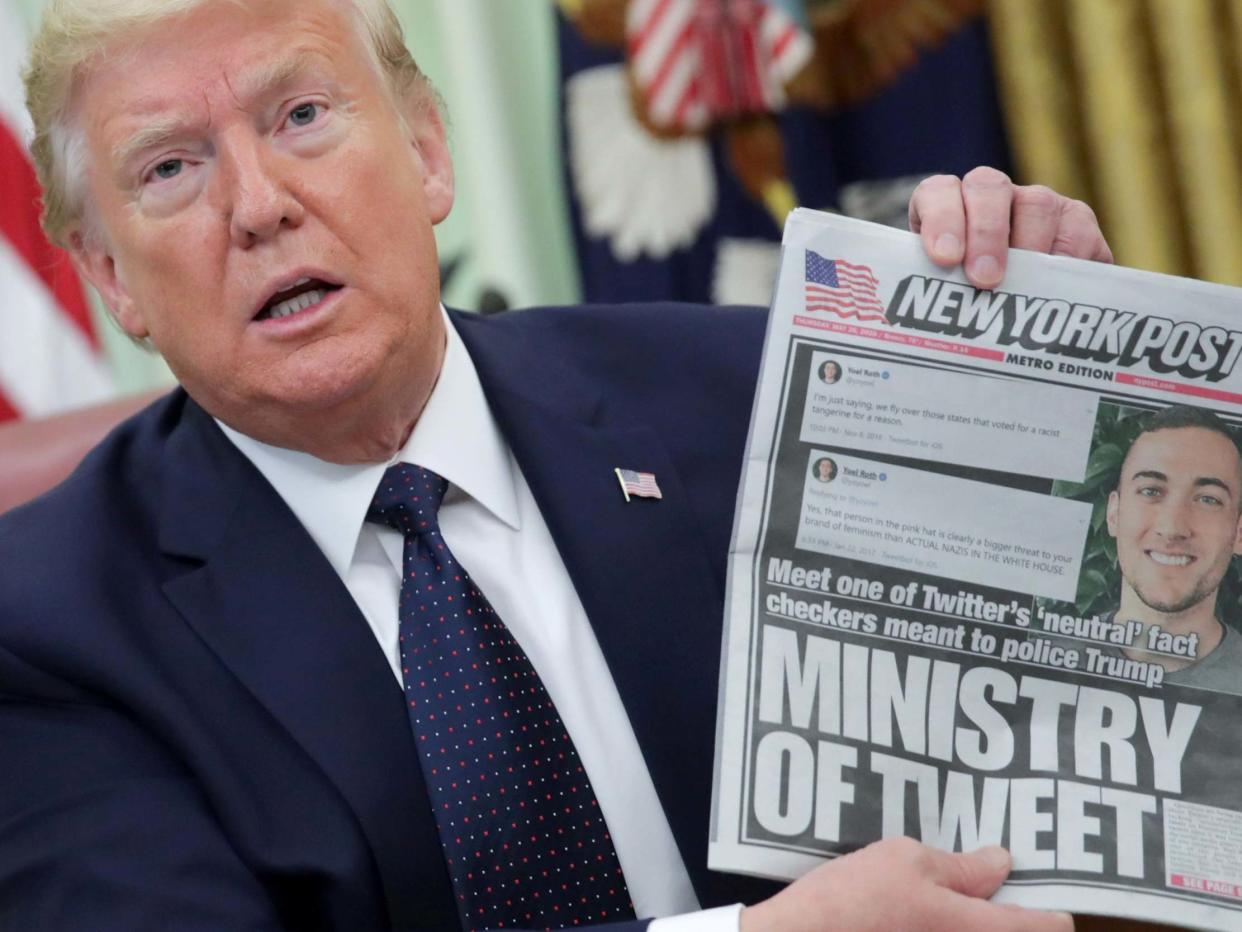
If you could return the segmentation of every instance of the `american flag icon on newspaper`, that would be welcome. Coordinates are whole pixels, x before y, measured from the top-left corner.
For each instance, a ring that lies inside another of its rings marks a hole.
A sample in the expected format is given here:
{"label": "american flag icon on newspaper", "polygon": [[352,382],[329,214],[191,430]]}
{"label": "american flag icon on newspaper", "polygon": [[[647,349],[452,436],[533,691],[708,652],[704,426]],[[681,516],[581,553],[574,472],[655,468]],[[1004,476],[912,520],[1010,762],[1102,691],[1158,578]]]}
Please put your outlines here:
{"label": "american flag icon on newspaper", "polygon": [[616,468],[615,472],[621,485],[626,502],[630,501],[631,497],[662,499],[662,494],[657,484],[655,474],[648,472],[644,472],[628,469]]}
{"label": "american flag icon on newspaper", "polygon": [[877,289],[878,281],[868,266],[850,263],[840,259],[829,259],[807,249],[805,276],[805,305],[807,311],[827,311],[841,317],[855,317],[861,320],[885,320],[885,309],[878,296]]}

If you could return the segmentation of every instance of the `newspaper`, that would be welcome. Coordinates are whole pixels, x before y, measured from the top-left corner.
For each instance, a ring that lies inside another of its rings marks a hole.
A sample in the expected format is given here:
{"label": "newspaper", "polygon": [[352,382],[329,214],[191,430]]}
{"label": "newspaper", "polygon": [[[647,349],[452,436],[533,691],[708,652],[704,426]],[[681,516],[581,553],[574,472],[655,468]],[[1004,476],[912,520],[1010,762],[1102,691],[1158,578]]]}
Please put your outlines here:
{"label": "newspaper", "polygon": [[1241,463],[1231,430],[1242,418],[1242,290],[1067,259],[1013,251],[1002,291],[975,290],[960,273],[933,266],[914,235],[800,209],[788,221],[743,472],[730,559],[709,863],[718,869],[792,880],[827,858],[902,833],[948,851],[1001,843],[1011,851],[1015,868],[998,901],[1220,929],[1242,929],[1242,584]]}

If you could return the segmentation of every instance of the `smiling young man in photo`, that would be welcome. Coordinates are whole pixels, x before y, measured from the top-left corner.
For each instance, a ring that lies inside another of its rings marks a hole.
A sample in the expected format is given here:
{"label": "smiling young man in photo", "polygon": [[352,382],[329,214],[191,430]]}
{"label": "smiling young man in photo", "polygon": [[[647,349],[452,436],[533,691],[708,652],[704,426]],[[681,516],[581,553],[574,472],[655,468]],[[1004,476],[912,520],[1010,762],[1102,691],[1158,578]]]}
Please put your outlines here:
{"label": "smiling young man in photo", "polygon": [[1132,658],[1161,664],[1166,671],[1165,682],[1242,693],[1242,636],[1221,618],[1218,591],[1235,555],[1242,552],[1242,457],[1229,427],[1208,411],[1177,405],[1156,413],[1131,445],[1123,462],[1117,488],[1110,494],[1107,511],[1108,532],[1115,538],[1122,579],[1121,597],[1115,620],[1120,623],[1139,621],[1142,631],[1125,653]]}

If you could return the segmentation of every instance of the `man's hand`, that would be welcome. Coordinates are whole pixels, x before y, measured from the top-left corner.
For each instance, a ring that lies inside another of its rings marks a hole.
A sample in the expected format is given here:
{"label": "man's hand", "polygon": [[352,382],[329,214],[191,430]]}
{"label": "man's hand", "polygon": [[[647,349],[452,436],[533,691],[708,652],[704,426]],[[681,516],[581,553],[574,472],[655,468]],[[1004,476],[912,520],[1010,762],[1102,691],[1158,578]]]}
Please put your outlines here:
{"label": "man's hand", "polygon": [[959,179],[950,175],[936,175],[920,182],[909,203],[909,229],[921,235],[925,250],[936,263],[943,266],[964,265],[968,279],[978,288],[994,288],[999,284],[1005,270],[1008,246],[1111,263],[1114,259],[1089,205],[1063,196],[1042,185],[1018,186],[1003,173],[993,168],[978,167]]}
{"label": "man's hand", "polygon": [[1000,885],[1010,870],[1011,860],[1005,849],[990,847],[968,854],[948,854],[903,837],[887,839],[822,865],[775,896],[742,912],[740,932],[827,932],[831,930],[893,932],[1072,932],[1074,922],[1068,914],[1037,911],[991,903],[986,900]]}

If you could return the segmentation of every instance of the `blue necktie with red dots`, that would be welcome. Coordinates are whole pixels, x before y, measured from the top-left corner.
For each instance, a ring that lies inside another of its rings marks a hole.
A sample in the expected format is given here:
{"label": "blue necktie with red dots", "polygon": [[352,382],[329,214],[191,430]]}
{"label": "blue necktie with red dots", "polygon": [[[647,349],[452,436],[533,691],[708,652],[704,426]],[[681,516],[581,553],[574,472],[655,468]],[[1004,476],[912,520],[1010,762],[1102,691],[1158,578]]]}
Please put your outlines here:
{"label": "blue necktie with red dots", "polygon": [[634,918],[633,907],[613,844],[592,787],[560,717],[529,659],[441,538],[437,516],[448,482],[433,471],[400,463],[387,469],[366,519],[398,529],[405,537],[399,616],[400,658],[408,712],[464,928],[562,927]]}

